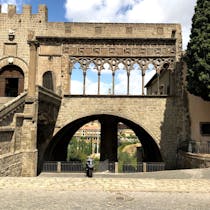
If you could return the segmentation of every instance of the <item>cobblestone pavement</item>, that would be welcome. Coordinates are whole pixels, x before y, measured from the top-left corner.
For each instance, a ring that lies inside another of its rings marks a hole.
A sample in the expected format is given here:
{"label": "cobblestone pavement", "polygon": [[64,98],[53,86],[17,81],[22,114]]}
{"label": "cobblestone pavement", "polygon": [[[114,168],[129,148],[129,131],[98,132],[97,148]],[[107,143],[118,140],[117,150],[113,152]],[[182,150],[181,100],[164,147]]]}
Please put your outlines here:
{"label": "cobblestone pavement", "polygon": [[210,169],[194,169],[196,170],[173,171],[146,173],[144,175],[136,174],[120,174],[116,175],[110,174],[94,174],[94,178],[88,178],[81,174],[42,174],[38,177],[24,177],[26,178],[4,177],[0,178],[0,209],[5,210],[15,209],[19,210],[26,209],[44,209],[48,210],[53,209],[76,209],[140,209],[190,209],[194,210],[210,209]]}

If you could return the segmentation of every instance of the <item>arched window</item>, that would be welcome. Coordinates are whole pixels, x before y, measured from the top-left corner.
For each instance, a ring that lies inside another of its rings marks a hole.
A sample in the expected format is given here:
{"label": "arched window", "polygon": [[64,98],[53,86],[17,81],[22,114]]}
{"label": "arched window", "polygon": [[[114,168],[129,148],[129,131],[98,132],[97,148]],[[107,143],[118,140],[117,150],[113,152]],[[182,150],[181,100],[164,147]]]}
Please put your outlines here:
{"label": "arched window", "polygon": [[145,86],[144,93],[148,95],[157,95],[158,93],[157,84],[155,83],[154,82],[157,76],[157,73],[155,68],[153,64],[151,62],[148,66],[148,67],[145,73]]}
{"label": "arched window", "polygon": [[85,93],[88,94],[95,94],[96,96],[98,89],[98,72],[96,68],[96,65],[94,63],[90,63],[88,66],[87,72],[86,75],[86,89]]}
{"label": "arched window", "polygon": [[54,91],[54,87],[53,76],[53,72],[52,71],[48,71],[44,73],[43,76],[43,87],[44,87],[50,90]]}
{"label": "arched window", "polygon": [[24,76],[23,72],[18,66],[14,65],[7,65],[0,70],[0,96],[3,97],[15,97],[19,95],[24,89]]}
{"label": "arched window", "polygon": [[130,94],[133,95],[142,95],[142,70],[140,68],[139,64],[135,63],[134,63],[132,67],[132,70],[130,72]]}
{"label": "arched window", "polygon": [[84,78],[82,67],[81,69],[81,64],[78,62],[76,62],[73,66],[71,72],[71,91],[70,89],[71,94],[82,94],[83,92],[83,76]]}
{"label": "arched window", "polygon": [[112,75],[112,72],[111,67],[109,63],[105,63],[103,66],[103,68],[101,72],[101,79],[100,94],[104,95],[108,95],[113,93]]}
{"label": "arched window", "polygon": [[127,82],[128,78],[126,68],[125,70],[125,65],[123,63],[119,63],[118,68],[115,73],[115,94],[118,95],[126,95],[127,93]]}

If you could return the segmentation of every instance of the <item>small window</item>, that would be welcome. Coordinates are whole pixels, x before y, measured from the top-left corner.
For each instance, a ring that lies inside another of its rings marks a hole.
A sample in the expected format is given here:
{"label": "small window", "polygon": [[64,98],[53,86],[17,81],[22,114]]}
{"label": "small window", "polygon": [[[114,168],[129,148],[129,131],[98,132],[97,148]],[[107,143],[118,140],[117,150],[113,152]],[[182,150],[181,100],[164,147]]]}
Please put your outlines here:
{"label": "small window", "polygon": [[206,135],[210,136],[210,122],[203,122],[201,123],[200,124],[200,131],[201,135]]}
{"label": "small window", "polygon": [[16,78],[6,78],[5,81],[6,79],[5,84],[5,96],[8,97],[14,97],[18,96],[18,80],[20,79]]}
{"label": "small window", "polygon": [[175,38],[176,34],[176,30],[172,30],[171,37],[171,38]]}
{"label": "small window", "polygon": [[43,76],[43,87],[44,87],[50,90],[54,91],[53,77],[53,73],[50,71],[48,71],[44,73]]}

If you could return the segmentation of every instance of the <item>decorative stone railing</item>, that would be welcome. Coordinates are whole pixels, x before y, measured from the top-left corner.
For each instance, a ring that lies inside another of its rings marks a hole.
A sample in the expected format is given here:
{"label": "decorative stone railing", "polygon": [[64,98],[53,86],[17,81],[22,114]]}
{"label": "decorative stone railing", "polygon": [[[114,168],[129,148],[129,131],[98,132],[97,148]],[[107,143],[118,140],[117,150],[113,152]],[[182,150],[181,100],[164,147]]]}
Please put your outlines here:
{"label": "decorative stone railing", "polygon": [[24,106],[25,102],[25,98],[27,94],[27,92],[23,92],[25,93],[22,93],[18,96],[12,100],[7,103],[4,104],[0,109],[0,126],[6,126],[10,124],[13,120],[13,117],[15,113],[22,113],[23,111]]}

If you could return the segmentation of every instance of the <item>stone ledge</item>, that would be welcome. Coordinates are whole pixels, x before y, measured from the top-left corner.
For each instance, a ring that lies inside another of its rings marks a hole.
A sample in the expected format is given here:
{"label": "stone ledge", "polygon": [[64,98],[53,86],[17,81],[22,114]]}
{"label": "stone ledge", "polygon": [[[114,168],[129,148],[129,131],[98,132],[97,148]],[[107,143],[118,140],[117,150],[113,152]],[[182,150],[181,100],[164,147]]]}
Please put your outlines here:
{"label": "stone ledge", "polygon": [[64,98],[153,98],[157,99],[158,98],[171,98],[174,96],[164,95],[84,95],[80,94],[82,95],[64,95]]}

